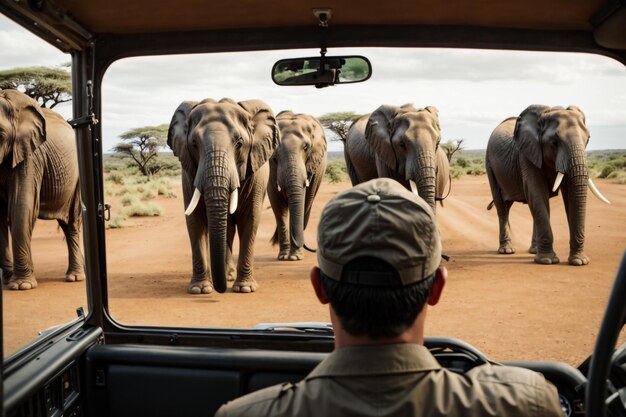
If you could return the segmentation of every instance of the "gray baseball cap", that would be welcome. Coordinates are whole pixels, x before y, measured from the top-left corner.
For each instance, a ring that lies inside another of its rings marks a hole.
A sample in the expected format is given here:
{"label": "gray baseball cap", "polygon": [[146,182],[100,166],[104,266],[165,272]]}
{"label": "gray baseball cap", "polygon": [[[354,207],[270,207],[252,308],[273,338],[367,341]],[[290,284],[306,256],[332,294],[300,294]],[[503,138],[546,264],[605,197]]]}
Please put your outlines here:
{"label": "gray baseball cap", "polygon": [[[419,282],[433,274],[440,264],[441,258],[441,247],[440,234],[433,211],[423,199],[406,189],[397,181],[386,178],[379,178],[360,184],[338,194],[327,203],[322,212],[318,228],[318,244],[317,257],[319,266],[324,275],[341,282],[344,265],[357,258],[372,257],[385,261],[395,268],[403,285]],[[357,281],[365,285],[389,285],[386,275],[372,272],[371,276]]]}

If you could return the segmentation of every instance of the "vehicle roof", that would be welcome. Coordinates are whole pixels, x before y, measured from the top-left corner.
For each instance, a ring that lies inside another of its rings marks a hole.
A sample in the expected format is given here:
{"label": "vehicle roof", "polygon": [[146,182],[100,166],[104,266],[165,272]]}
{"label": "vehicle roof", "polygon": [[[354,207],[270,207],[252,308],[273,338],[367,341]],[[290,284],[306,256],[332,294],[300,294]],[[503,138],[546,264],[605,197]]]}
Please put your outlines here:
{"label": "vehicle roof", "polygon": [[[352,0],[332,1],[306,0],[240,0],[218,1],[194,0],[0,0],[0,11],[65,52],[84,49],[91,42],[97,42],[115,57],[161,53],[227,51],[306,47],[369,46],[409,46],[494,48],[591,52],[612,56],[626,62],[626,7],[621,0],[445,0],[396,0],[390,3],[377,0]],[[327,28],[319,28],[313,9],[331,9]]]}

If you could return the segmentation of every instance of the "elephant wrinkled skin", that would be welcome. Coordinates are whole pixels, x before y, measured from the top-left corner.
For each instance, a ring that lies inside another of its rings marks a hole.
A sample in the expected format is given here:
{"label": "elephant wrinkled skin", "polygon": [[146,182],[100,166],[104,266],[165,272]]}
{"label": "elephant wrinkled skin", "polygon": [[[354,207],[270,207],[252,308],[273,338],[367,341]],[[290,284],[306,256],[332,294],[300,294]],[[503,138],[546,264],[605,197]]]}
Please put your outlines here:
{"label": "elephant wrinkled skin", "polygon": [[[280,137],[278,126],[273,113],[267,104],[259,100],[251,100],[238,102],[226,98],[217,102],[211,99],[195,102],[188,101],[181,103],[174,113],[169,127],[167,143],[182,163],[182,184],[187,227],[192,250],[192,277],[187,291],[192,294],[209,294],[215,289],[219,292],[226,292],[226,280],[233,281],[233,291],[247,293],[255,291],[259,287],[253,277],[254,244],[266,191],[269,172],[268,160],[279,143]],[[235,271],[232,248],[236,230],[240,240],[240,251]]]}
{"label": "elephant wrinkled skin", "polygon": [[348,171],[353,185],[379,177],[393,178],[420,196],[435,210],[435,200],[442,197],[449,184],[449,163],[444,151],[439,147],[441,136],[437,108],[430,106],[419,110],[408,104],[400,107],[385,105],[381,106],[370,115],[364,115],[353,123],[349,130],[344,147],[344,154]]}
{"label": "elephant wrinkled skin", "polygon": [[528,204],[533,218],[533,235],[529,252],[535,254],[534,261],[541,264],[554,264],[560,261],[553,249],[553,237],[549,216],[549,198],[556,196],[561,191],[570,231],[570,251],[568,261],[570,265],[587,265],[590,259],[584,254],[585,221],[587,189],[588,185],[597,197],[606,201],[597,190],[589,177],[585,150],[590,137],[583,112],[573,105],[567,108],[531,105],[518,116],[507,119],[495,128],[489,139],[486,152],[486,168],[493,198],[499,218],[499,254],[512,254],[516,250],[511,244],[509,211],[514,201]]}
{"label": "elephant wrinkled skin", "polygon": [[285,111],[276,115],[281,134],[281,141],[270,160],[270,177],[268,187],[268,195],[276,219],[277,227],[272,240],[273,244],[279,244],[278,260],[303,260],[304,231],[307,226],[313,202],[323,178],[326,166],[327,144],[324,132],[317,119],[309,115],[301,114],[295,114],[289,111]]}
{"label": "elephant wrinkled skin", "polygon": [[63,231],[68,249],[68,266],[65,277],[68,282],[84,280],[84,263],[79,244],[79,235],[81,219],[81,210],[78,165],[74,132],[58,113],[41,106],[28,96],[16,90],[0,90],[0,267],[2,274],[2,283],[12,290],[26,290],[37,288],[31,250],[31,238],[36,219],[56,220]]}

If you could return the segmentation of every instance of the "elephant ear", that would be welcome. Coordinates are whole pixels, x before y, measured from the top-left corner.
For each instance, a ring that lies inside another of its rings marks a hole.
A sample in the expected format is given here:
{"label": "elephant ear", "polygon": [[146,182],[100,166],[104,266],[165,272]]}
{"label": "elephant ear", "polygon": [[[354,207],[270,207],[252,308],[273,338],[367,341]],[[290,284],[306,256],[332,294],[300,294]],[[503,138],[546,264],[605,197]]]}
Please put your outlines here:
{"label": "elephant ear", "polygon": [[249,113],[252,119],[250,128],[252,139],[252,144],[248,160],[253,173],[256,172],[272,155],[280,141],[280,131],[275,117],[269,106],[261,100],[248,100],[237,103]]}
{"label": "elephant ear", "polygon": [[26,106],[16,109],[16,130],[15,141],[13,145],[13,160],[12,167],[14,168],[28,157],[40,146],[46,141],[46,122],[44,117],[38,104],[27,104]]}
{"label": "elephant ear", "polygon": [[180,160],[187,151],[188,142],[187,141],[187,130],[188,128],[187,119],[191,111],[197,103],[193,101],[184,101],[178,106],[173,115],[168,129],[167,144],[172,150],[175,156],[177,156]]}
{"label": "elephant ear", "polygon": [[398,111],[396,106],[383,105],[371,114],[368,120],[365,131],[365,136],[370,146],[379,159],[383,161],[389,168],[396,170],[398,162],[391,141],[392,127],[392,123]]}
{"label": "elephant ear", "polygon": [[[311,131],[311,144],[310,155],[305,162],[307,173],[314,174],[319,169],[320,165],[326,157],[327,151],[327,141],[322,126],[316,118],[310,116],[308,117]],[[322,171],[321,175],[324,175]]]}
{"label": "elephant ear", "polygon": [[514,139],[521,153],[534,165],[541,169],[543,157],[542,154],[542,149],[539,138],[540,130],[539,119],[542,114],[550,109],[548,106],[540,105],[531,105],[524,110],[517,119],[514,131]]}

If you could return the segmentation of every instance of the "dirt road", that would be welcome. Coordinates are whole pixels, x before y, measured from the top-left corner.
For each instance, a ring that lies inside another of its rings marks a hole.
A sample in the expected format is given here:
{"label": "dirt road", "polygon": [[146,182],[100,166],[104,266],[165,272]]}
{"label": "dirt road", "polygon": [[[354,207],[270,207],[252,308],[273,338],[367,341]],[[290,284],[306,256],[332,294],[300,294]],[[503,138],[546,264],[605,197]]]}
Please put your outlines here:
{"label": "dirt road", "polygon": [[[513,205],[511,220],[517,254],[505,256],[496,254],[498,239],[496,212],[485,209],[491,199],[486,176],[466,177],[454,181],[451,195],[437,211],[444,242],[444,250],[451,258],[447,265],[449,277],[441,302],[429,311],[426,334],[451,336],[467,341],[495,360],[522,359],[558,360],[577,365],[591,353],[601,318],[618,264],[626,247],[626,186],[597,180],[597,185],[613,204],[605,205],[589,195],[587,212],[586,251],[592,262],[586,267],[573,267],[565,264],[545,266],[532,263],[532,255],[527,253],[533,223],[526,205]],[[156,200],[167,212],[161,217],[132,219],[133,225],[127,228],[106,230],[110,312],[117,321],[129,324],[222,327],[249,327],[261,322],[292,321],[328,321],[328,311],[315,300],[309,282],[309,269],[315,262],[315,254],[308,254],[301,262],[280,262],[276,260],[277,249],[268,243],[276,225],[268,202],[264,208],[262,223],[256,240],[255,276],[261,288],[254,294],[227,293],[196,296],[185,294],[191,268],[189,244],[184,223],[182,195],[176,183],[173,189],[178,198]],[[74,317],[76,306],[87,306],[84,283],[62,283],[66,259],[65,245],[55,223],[38,221],[33,244],[39,286],[35,291],[4,292],[5,332],[5,353],[14,351],[36,335],[37,331]],[[551,200],[552,220],[557,254],[566,263],[569,237],[561,198]],[[349,184],[322,184],[305,240],[315,246],[315,231],[321,207],[334,195]],[[112,199],[113,208],[121,206]]]}

